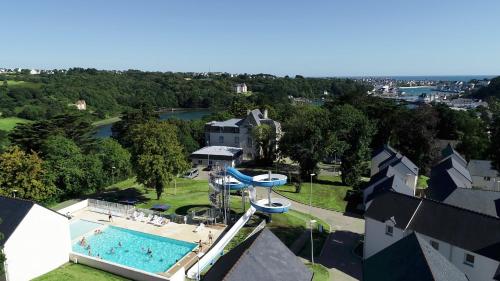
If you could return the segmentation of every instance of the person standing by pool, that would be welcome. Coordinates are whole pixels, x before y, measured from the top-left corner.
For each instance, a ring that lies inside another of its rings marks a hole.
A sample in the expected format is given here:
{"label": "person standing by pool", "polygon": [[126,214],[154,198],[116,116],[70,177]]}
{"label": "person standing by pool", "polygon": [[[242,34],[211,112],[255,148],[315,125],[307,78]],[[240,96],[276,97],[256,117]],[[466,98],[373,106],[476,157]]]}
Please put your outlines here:
{"label": "person standing by pool", "polygon": [[209,231],[208,237],[209,241],[210,246],[213,242],[213,237],[211,231]]}
{"label": "person standing by pool", "polygon": [[202,246],[203,248],[202,244],[202,240],[200,239],[198,243],[199,245],[199,251],[202,252]]}
{"label": "person standing by pool", "polygon": [[109,222],[112,222],[113,220],[113,218],[110,210],[109,213],[108,218]]}

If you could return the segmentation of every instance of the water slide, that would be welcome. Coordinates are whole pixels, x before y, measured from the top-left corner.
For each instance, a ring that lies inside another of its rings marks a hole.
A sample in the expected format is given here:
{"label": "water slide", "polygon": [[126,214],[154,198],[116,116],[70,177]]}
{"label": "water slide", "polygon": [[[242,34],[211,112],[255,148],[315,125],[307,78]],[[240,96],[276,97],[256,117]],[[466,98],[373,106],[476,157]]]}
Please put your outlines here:
{"label": "water slide", "polygon": [[[244,174],[231,167],[225,167],[226,174],[217,178],[212,181],[212,187],[221,190],[225,188],[232,190],[239,190],[248,188],[251,206],[245,213],[217,243],[196,263],[187,271],[187,277],[194,280],[198,275],[199,271],[201,271],[223,254],[223,250],[227,245],[252,216],[257,210],[266,213],[282,213],[287,212],[291,204],[288,200],[284,200],[279,198],[273,198],[270,196],[273,187],[286,184],[287,178],[285,175],[277,174],[265,174],[252,177]],[[268,198],[256,200],[256,192],[255,187],[268,188]]]}
{"label": "water slide", "polygon": [[189,269],[187,273],[187,277],[191,279],[195,279],[198,275],[198,267],[200,271],[201,271],[223,254],[223,250],[227,245],[252,216],[255,213],[256,209],[251,206],[245,213],[218,242],[214,245],[212,247],[202,258]]}

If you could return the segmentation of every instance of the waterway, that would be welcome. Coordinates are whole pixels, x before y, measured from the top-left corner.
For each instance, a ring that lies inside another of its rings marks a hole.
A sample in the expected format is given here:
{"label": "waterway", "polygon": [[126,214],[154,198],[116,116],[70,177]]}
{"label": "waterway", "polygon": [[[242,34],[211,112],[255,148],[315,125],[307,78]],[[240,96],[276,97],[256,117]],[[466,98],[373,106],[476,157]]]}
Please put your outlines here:
{"label": "waterway", "polygon": [[[177,111],[169,112],[165,112],[160,114],[160,120],[173,119],[173,118],[183,120],[195,120],[200,119],[212,113],[209,109],[198,109],[196,110]],[[105,124],[107,125],[98,126],[96,131],[95,136],[99,138],[103,138],[110,137],[112,134],[111,128],[114,124]]]}

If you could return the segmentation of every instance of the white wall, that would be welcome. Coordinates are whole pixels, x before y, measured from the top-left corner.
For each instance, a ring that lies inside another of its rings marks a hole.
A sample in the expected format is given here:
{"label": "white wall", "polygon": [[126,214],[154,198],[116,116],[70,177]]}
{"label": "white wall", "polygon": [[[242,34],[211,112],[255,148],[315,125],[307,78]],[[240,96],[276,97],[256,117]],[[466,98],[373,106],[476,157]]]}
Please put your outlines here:
{"label": "white wall", "polygon": [[71,248],[69,225],[69,220],[63,216],[38,205],[34,205],[30,211],[4,245],[4,250],[7,260],[7,280],[14,281],[22,281],[29,280],[55,269],[68,261]]}
{"label": "white wall", "polygon": [[[218,165],[222,167],[226,165],[233,167],[234,167],[242,162],[240,160],[239,158],[238,161],[231,160],[233,161],[227,160],[218,160],[210,159],[210,161],[207,158],[194,158],[194,156],[191,160],[193,164],[198,165],[204,166],[208,166],[209,164],[209,162],[211,162],[211,165],[215,166]],[[200,162],[201,159],[201,164]]]}
{"label": "white wall", "polygon": [[69,213],[70,214],[88,207],[88,200],[86,199],[81,201],[67,207],[59,210],[57,212],[61,214],[65,215]]}
{"label": "white wall", "polygon": [[[462,248],[452,245],[446,242],[441,241],[422,234],[419,234],[430,244],[431,240],[439,243],[439,247],[438,251],[459,269],[466,274],[471,281],[494,280],[493,278],[498,267],[499,262],[472,252],[467,251]],[[474,266],[471,266],[464,263],[465,253],[474,254],[475,258]]]}
{"label": "white wall", "polygon": [[370,218],[365,218],[365,229],[364,252],[364,259],[366,259],[396,242],[402,238],[408,234],[404,233],[401,229],[394,227],[393,236],[386,235],[386,224]]}

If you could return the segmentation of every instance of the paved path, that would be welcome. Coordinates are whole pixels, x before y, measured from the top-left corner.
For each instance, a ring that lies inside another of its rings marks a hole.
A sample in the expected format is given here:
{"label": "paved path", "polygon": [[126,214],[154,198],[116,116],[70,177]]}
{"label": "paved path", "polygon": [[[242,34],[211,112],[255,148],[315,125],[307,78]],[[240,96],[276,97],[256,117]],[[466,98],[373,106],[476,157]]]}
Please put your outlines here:
{"label": "paved path", "polygon": [[[355,256],[352,251],[364,233],[364,219],[347,215],[342,213],[314,207],[311,208],[307,205],[292,201],[291,208],[303,213],[309,213],[310,210],[313,216],[317,217],[330,224],[332,232],[328,238],[318,260],[318,262],[326,267],[330,273],[330,280],[341,281],[346,280],[361,280],[362,268],[361,259]],[[267,195],[267,191],[259,188],[257,192],[259,198],[265,198]],[[280,195],[274,192],[273,197],[277,197],[284,198]]]}

